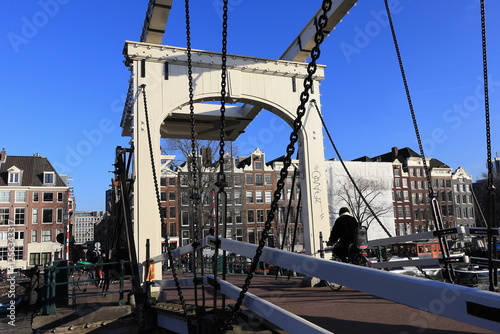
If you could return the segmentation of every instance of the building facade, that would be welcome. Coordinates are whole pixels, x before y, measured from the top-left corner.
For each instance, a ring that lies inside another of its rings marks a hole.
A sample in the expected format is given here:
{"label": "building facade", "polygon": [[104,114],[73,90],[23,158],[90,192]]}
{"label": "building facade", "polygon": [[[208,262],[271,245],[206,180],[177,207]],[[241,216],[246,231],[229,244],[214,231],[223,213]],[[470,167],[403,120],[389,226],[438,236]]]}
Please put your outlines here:
{"label": "building facade", "polygon": [[[43,157],[38,154],[31,156],[8,156],[4,149],[0,153],[0,263],[1,268],[11,267],[24,269],[36,265],[45,265],[54,260],[65,259],[68,255],[64,244],[66,232],[69,227],[70,213],[73,209],[73,200],[71,196],[71,189],[68,183],[68,178],[64,175],[59,175],[47,158]],[[15,260],[9,265],[8,261],[11,257]],[[10,254],[12,248],[14,253]]]}
{"label": "building facade", "polygon": [[101,222],[106,216],[106,211],[75,211],[73,217],[73,225],[72,232],[74,239],[74,243],[77,245],[81,245],[95,240],[94,235],[95,226]]}

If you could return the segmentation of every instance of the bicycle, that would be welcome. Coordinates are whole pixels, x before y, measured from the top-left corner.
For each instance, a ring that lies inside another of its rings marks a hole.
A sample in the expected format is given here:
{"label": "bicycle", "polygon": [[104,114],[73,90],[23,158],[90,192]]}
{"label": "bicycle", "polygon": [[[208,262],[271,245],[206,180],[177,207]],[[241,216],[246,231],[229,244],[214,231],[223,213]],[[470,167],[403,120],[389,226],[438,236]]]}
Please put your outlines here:
{"label": "bicycle", "polygon": [[[349,261],[348,263],[367,267],[371,267],[371,261],[368,259],[366,251],[366,243],[358,247],[355,243],[349,244]],[[331,290],[336,291],[340,290],[343,285],[325,280],[325,283]],[[333,251],[334,247],[330,247],[332,248],[327,248],[323,251],[332,251],[332,255],[331,260],[334,261],[343,262]]]}

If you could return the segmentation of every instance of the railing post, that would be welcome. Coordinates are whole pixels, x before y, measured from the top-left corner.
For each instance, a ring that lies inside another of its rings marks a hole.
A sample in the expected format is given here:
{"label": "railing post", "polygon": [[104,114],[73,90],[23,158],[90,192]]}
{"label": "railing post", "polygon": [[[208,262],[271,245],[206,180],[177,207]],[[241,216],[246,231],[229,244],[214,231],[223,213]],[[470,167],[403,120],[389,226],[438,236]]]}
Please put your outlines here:
{"label": "railing post", "polygon": [[124,294],[124,277],[125,273],[124,268],[124,261],[125,260],[121,259],[119,261],[120,274],[119,279],[119,299],[118,303],[121,307],[121,305],[125,305]]}

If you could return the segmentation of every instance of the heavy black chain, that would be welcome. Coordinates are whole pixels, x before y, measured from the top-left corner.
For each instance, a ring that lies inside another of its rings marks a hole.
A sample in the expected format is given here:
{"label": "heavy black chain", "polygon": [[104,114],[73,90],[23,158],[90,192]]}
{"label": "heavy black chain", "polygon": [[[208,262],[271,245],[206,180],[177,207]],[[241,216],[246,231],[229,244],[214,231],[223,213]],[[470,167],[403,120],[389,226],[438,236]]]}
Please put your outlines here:
{"label": "heavy black chain", "polygon": [[487,154],[488,179],[487,183],[488,191],[488,257],[489,283],[489,290],[494,291],[496,273],[496,269],[493,268],[492,259],[497,257],[494,252],[496,242],[496,238],[493,237],[491,228],[496,227],[495,200],[495,193],[493,169],[491,149],[490,118],[489,106],[488,83],[487,49],[486,42],[486,28],[485,7],[484,0],[480,0],[481,18],[482,44],[483,69],[484,83],[485,114],[486,124]]}
{"label": "heavy black chain", "polygon": [[[395,48],[402,78],[407,99],[416,136],[422,161],[427,182],[428,190],[434,219],[438,230],[441,230],[443,227],[440,213],[436,198],[437,196],[433,189],[431,176],[429,167],[428,166],[426,160],[415,113],[404,68],[397,38],[388,2],[388,0],[384,0],[386,10]],[[441,249],[448,257],[446,244],[442,237],[439,237]],[[426,278],[430,278],[421,267],[417,267]],[[406,256],[410,259],[409,255]]]}
{"label": "heavy black chain", "polygon": [[[144,84],[139,87],[142,89],[144,103],[145,117],[147,132],[151,164],[157,204],[160,217],[160,221],[162,215],[160,194],[156,172],[155,165],[151,135],[149,121],[147,102],[146,91],[145,89],[146,85]],[[175,284],[181,305],[185,316],[188,320],[188,324],[190,324],[190,319],[187,310],[186,305],[175,267],[173,264],[173,258],[172,254],[171,249],[167,241],[167,251]]]}
{"label": "heavy black chain", "polygon": [[186,35],[187,53],[188,82],[189,90],[190,127],[191,133],[191,164],[188,164],[193,182],[191,198],[193,202],[193,254],[193,261],[192,261],[195,303],[198,307],[198,296],[197,289],[198,284],[197,275],[197,250],[196,250],[198,239],[198,231],[199,211],[200,197],[198,181],[197,148],[196,148],[195,119],[193,93],[192,59],[191,52],[190,16],[189,4],[189,0],[185,0]]}
{"label": "heavy black chain", "polygon": [[413,123],[414,129],[416,136],[423,165],[427,181],[428,188],[429,194],[431,198],[436,197],[433,190],[431,177],[429,169],[426,161],[423,147],[419,132],[419,130],[413,106],[408,84],[404,68],[400,51],[394,27],[390,10],[388,3],[388,0],[384,0],[389,22],[394,44],[400,69],[405,90]]}
{"label": "heavy black chain", "polygon": [[[219,226],[222,222],[224,237],[226,232],[227,214],[227,194],[225,190],[227,186],[226,176],[224,172],[225,138],[225,122],[227,73],[227,54],[228,0],[223,0],[222,42],[221,61],[221,73],[220,116],[220,130],[219,153],[219,171],[217,177],[216,185],[218,189],[216,196],[216,209],[214,226],[215,240],[215,250],[213,268],[214,282],[214,296],[213,301],[215,313],[215,322],[217,323],[219,320],[217,312],[217,299],[219,286],[217,282],[218,276],[218,271],[217,267],[220,245],[219,232]],[[223,255],[223,279],[225,279],[226,268],[225,267],[225,252]],[[225,298],[223,295],[222,300],[222,310],[225,306]]]}
{"label": "heavy black chain", "polygon": [[485,115],[486,123],[487,154],[488,181],[488,189],[492,189],[494,187],[493,182],[493,169],[491,149],[490,126],[489,100],[488,85],[488,71],[487,58],[486,35],[485,8],[484,0],[480,0],[481,14],[481,20],[482,42],[482,52],[484,84]]}
{"label": "heavy black chain", "polygon": [[293,123],[293,130],[290,135],[290,142],[286,149],[287,154],[284,158],[279,180],[277,182],[277,188],[274,193],[273,200],[271,204],[271,208],[267,217],[262,235],[254,257],[251,264],[249,272],[242,287],[238,298],[228,321],[222,331],[223,334],[230,328],[239,311],[245,295],[248,290],[261,256],[272,224],[285,183],[288,173],[288,169],[291,165],[291,158],[295,150],[295,144],[297,143],[302,125],[302,119],[306,110],[306,103],[308,102],[313,83],[313,76],[317,69],[317,61],[320,56],[320,46],[324,40],[325,34],[323,30],[327,24],[328,18],[327,14],[332,6],[332,0],[324,0],[322,4],[322,13],[319,18],[317,28],[314,39],[316,44],[311,51],[311,60],[307,67],[307,75],[303,83],[304,88],[300,96],[300,104],[297,109],[296,114],[297,115]]}

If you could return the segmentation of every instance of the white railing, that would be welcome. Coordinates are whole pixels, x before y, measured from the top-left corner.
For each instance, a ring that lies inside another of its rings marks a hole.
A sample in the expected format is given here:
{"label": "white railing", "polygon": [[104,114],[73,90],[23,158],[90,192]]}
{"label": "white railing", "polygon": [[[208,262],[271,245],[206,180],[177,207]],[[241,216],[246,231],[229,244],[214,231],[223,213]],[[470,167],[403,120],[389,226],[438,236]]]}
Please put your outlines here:
{"label": "white railing", "polygon": [[[468,287],[392,273],[385,271],[322,259],[272,248],[264,247],[261,255],[260,261],[324,280],[335,282],[363,292],[415,308],[433,313],[493,331],[500,332],[500,294]],[[250,257],[254,256],[257,245],[220,238],[220,249],[240,255]],[[276,306],[265,305],[274,309],[265,316],[266,320],[277,325],[292,320],[287,312]],[[224,290],[229,298],[234,298],[237,287],[229,287],[230,283],[224,283]],[[311,326],[309,331],[291,331],[291,333],[314,333],[317,326],[304,320],[302,326]],[[215,238],[207,237],[199,246],[213,245]],[[170,283],[155,280],[154,284],[158,286],[170,286]],[[252,302],[249,306],[250,310],[258,313],[258,307],[251,306],[258,304]],[[188,251],[189,247],[175,253],[181,256],[184,251]],[[158,256],[153,259],[157,261],[164,256]],[[184,284],[193,284],[185,281]],[[254,296],[248,299],[258,298]]]}

